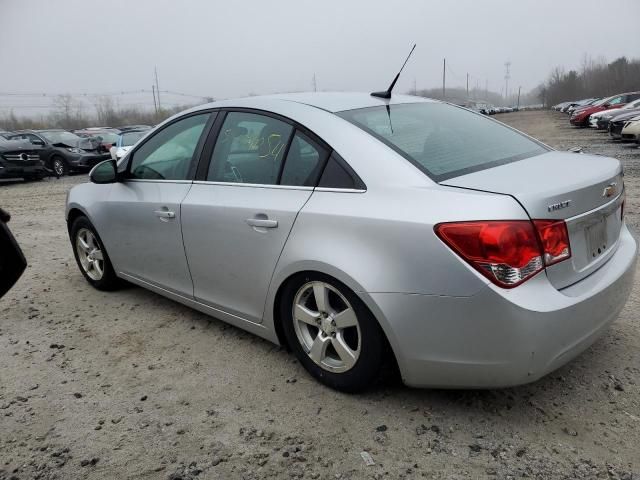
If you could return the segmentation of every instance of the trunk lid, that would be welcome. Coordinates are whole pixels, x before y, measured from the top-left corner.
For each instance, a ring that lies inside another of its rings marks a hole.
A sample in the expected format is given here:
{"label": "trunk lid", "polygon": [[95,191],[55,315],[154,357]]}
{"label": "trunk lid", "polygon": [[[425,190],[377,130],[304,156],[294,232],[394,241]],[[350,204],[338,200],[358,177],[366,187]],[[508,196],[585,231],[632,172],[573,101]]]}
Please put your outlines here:
{"label": "trunk lid", "polygon": [[615,251],[622,225],[621,210],[623,187],[622,167],[619,161],[612,158],[590,155],[552,151],[542,155],[446,180],[440,183],[444,185],[509,195],[520,203],[532,219],[562,219],[566,221],[570,240],[571,258],[547,268],[547,274],[552,284],[557,288],[564,288],[587,276],[606,262]]}

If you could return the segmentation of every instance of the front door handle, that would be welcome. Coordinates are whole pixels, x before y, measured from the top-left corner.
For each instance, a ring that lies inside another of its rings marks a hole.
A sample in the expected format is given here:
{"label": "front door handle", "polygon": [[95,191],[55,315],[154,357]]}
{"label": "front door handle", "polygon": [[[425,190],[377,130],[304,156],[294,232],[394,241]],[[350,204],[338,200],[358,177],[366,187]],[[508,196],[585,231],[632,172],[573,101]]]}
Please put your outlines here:
{"label": "front door handle", "polygon": [[247,224],[253,227],[262,228],[277,228],[279,223],[275,220],[271,220],[267,218],[250,218],[246,220]]}
{"label": "front door handle", "polygon": [[163,219],[171,219],[175,218],[175,212],[163,209],[159,210],[154,211],[155,215],[160,218]]}

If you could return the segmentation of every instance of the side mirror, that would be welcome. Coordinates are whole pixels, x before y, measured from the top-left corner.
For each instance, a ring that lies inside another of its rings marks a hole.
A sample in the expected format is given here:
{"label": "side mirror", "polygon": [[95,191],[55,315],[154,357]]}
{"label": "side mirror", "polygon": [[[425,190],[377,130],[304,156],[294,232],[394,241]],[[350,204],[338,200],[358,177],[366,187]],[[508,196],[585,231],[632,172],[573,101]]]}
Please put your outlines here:
{"label": "side mirror", "polygon": [[44,141],[43,141],[39,139],[34,139],[30,142],[34,145],[44,146]]}
{"label": "side mirror", "polygon": [[102,162],[98,164],[93,168],[89,174],[89,178],[92,183],[100,184],[104,184],[113,183],[117,182],[117,169],[116,160],[110,159]]}

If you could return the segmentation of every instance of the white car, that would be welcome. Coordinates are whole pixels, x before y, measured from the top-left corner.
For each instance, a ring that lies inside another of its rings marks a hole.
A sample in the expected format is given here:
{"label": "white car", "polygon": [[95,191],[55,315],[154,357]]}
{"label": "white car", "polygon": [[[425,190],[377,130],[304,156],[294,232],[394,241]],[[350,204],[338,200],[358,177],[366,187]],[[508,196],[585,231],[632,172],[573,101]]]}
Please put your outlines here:
{"label": "white car", "polygon": [[143,137],[150,131],[148,130],[134,130],[121,133],[118,137],[116,144],[110,148],[111,159],[118,161]]}
{"label": "white car", "polygon": [[623,141],[635,141],[640,143],[640,115],[635,117],[634,117],[627,122],[623,128],[621,133],[621,137]]}

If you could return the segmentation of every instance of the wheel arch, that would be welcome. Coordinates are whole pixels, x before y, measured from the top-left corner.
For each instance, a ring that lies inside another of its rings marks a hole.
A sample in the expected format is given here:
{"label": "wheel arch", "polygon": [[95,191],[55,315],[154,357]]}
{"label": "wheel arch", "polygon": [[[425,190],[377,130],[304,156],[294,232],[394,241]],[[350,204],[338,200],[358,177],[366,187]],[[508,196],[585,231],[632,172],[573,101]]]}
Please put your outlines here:
{"label": "wheel arch", "polygon": [[73,206],[68,209],[67,215],[67,228],[70,233],[71,227],[77,218],[82,216],[86,217],[91,221],[89,217],[85,211],[77,206]]}
{"label": "wheel arch", "polygon": [[385,338],[392,361],[399,367],[402,362],[402,356],[399,351],[396,337],[387,319],[374,300],[367,293],[357,281],[344,272],[330,265],[317,263],[309,264],[305,262],[296,269],[287,269],[287,273],[281,273],[275,283],[277,287],[267,311],[268,315],[267,320],[272,322],[276,337],[279,344],[289,351],[291,350],[283,330],[283,320],[279,313],[283,293],[287,284],[300,275],[309,274],[320,274],[325,275],[343,284],[353,292],[364,304],[380,327]]}

